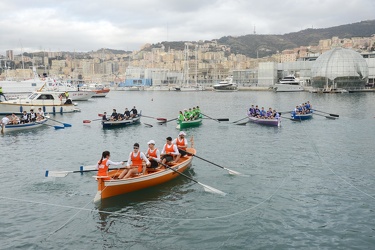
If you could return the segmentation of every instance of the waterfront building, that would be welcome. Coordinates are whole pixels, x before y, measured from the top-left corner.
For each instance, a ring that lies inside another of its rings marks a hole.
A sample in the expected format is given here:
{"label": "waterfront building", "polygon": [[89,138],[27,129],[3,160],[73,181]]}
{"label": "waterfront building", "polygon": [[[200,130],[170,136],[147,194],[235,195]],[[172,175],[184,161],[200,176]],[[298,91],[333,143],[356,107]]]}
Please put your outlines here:
{"label": "waterfront building", "polygon": [[358,53],[351,49],[335,48],[322,54],[313,64],[311,70],[311,76],[312,86],[315,88],[341,88],[345,89],[352,88],[364,87],[367,82],[368,74],[368,66],[366,60]]}

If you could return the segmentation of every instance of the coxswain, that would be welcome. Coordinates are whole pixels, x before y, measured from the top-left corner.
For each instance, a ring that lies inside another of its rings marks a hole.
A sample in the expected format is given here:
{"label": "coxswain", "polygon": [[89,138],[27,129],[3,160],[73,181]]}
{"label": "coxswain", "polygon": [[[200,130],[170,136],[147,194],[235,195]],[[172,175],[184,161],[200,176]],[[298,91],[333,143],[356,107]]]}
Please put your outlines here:
{"label": "coxswain", "polygon": [[111,180],[112,178],[108,176],[108,171],[109,165],[122,165],[124,164],[123,160],[122,162],[114,162],[110,160],[109,161],[110,156],[110,152],[108,151],[104,151],[101,158],[98,162],[97,166],[98,172],[97,176],[101,176],[105,177],[104,180]]}

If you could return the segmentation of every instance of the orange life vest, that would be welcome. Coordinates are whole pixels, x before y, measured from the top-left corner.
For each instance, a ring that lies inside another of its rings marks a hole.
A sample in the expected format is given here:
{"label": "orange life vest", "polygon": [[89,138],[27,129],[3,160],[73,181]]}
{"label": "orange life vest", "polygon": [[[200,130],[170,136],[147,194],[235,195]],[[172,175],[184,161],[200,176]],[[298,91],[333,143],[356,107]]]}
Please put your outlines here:
{"label": "orange life vest", "polygon": [[140,157],[141,153],[142,152],[138,152],[138,153],[135,157],[133,151],[131,155],[132,166],[136,166],[138,167],[138,171],[139,173],[142,172],[143,169],[142,164],[142,158]]}
{"label": "orange life vest", "polygon": [[179,139],[179,138],[176,139],[176,144],[178,148],[185,149],[186,147],[185,143],[185,139],[184,138],[181,142]]}
{"label": "orange life vest", "polygon": [[165,146],[165,152],[168,154],[172,154],[174,151],[175,153],[174,149],[174,145],[172,144],[169,146],[167,143]]}
{"label": "orange life vest", "polygon": [[157,152],[156,154],[157,150],[156,147],[152,152],[150,148],[149,148],[147,153],[149,157],[152,157],[157,158]]}
{"label": "orange life vest", "polygon": [[[104,159],[103,159],[99,166],[98,173],[97,175],[100,176],[108,176],[107,170],[108,171],[107,161],[108,159],[106,158]],[[105,180],[108,180],[112,178],[109,177],[107,178],[103,179]]]}

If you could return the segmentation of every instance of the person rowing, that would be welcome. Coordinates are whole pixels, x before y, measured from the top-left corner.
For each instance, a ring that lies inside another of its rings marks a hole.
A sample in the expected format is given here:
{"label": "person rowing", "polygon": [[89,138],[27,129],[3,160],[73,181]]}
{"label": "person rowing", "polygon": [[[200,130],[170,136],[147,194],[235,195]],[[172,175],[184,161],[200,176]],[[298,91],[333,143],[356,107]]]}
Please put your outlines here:
{"label": "person rowing", "polygon": [[181,156],[182,157],[186,155],[186,148],[187,150],[188,143],[185,137],[186,135],[187,134],[183,131],[181,131],[176,139],[173,140],[172,143],[177,146],[179,152]]}
{"label": "person rowing", "polygon": [[[146,166],[150,167],[151,165],[150,161],[147,158],[144,153],[139,150],[139,145],[140,144],[136,143],[133,146],[133,150],[134,151],[130,152],[129,157],[127,162],[127,166],[124,171],[120,174],[118,178],[121,179],[125,179],[129,178],[138,174],[145,174]],[[143,164],[143,161],[147,162],[145,167]]]}
{"label": "person rowing", "polygon": [[145,154],[147,158],[150,162],[151,163],[150,168],[157,168],[160,161],[160,152],[155,146],[155,141],[153,140],[151,140],[147,143],[149,148]]}

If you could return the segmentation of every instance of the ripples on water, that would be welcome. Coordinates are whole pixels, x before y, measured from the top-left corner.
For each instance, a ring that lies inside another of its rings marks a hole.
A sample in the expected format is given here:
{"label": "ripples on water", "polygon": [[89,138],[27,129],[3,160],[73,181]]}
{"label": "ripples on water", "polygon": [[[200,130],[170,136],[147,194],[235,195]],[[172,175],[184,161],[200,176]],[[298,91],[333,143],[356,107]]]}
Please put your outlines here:
{"label": "ripples on water", "polygon": [[[1,136],[0,140],[3,159],[1,166],[2,191],[0,237],[3,249],[107,249],[111,248],[140,249],[275,249],[308,248],[316,249],[349,248],[368,249],[374,246],[374,169],[373,165],[375,109],[372,93],[361,94],[321,95],[306,93],[240,92],[235,93],[111,92],[107,98],[78,103],[83,112],[74,114],[57,115],[52,118],[74,125],[63,130],[56,130],[47,126],[34,131]],[[134,142],[139,142],[145,152],[147,140],[154,139],[160,149],[167,136],[177,136],[174,122],[160,126],[152,119],[143,118],[142,122],[150,123],[153,127],[142,125],[119,129],[103,130],[98,120],[86,125],[81,122],[86,119],[98,119],[97,114],[116,108],[120,112],[135,105],[147,116],[174,118],[179,110],[199,104],[203,113],[216,118],[228,118],[232,121],[241,119],[251,104],[276,108],[280,111],[290,110],[297,104],[308,100],[319,110],[327,110],[340,115],[340,119],[332,120],[317,116],[309,121],[297,123],[284,119],[280,128],[265,127],[253,124],[237,126],[227,122],[218,123],[207,119],[201,127],[187,130],[188,136],[194,136],[197,155],[218,164],[242,173],[247,176],[230,176],[228,172],[199,159],[194,159],[193,164],[187,174],[198,181],[226,192],[226,197],[204,192],[202,187],[182,177],[156,187],[106,200],[98,207],[91,203],[97,188],[91,174],[70,174],[64,178],[44,178],[44,170],[78,170],[80,165],[93,165],[105,149],[111,151],[112,161],[126,160]]]}

